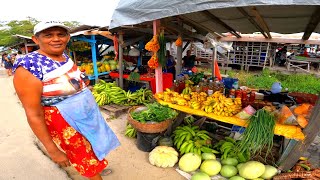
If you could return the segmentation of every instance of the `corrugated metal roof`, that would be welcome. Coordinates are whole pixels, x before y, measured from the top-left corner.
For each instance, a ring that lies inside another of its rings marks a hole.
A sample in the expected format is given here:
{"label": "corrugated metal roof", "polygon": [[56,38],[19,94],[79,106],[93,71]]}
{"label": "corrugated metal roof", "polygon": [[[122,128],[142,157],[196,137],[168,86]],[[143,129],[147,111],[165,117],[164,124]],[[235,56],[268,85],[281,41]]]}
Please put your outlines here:
{"label": "corrugated metal roof", "polygon": [[320,1],[318,0],[229,0],[194,0],[190,1],[172,0],[164,0],[160,1],[148,0],[120,0],[118,6],[115,10],[110,25],[110,29],[121,27],[127,25],[134,25],[151,22],[154,20],[161,19],[165,28],[167,22],[174,23],[175,26],[181,26],[181,23],[186,23],[196,29],[201,29],[207,32],[214,32],[221,33],[230,32],[240,37],[242,33],[247,33],[262,32],[265,37],[270,36],[270,32],[285,33],[292,33],[305,32],[304,39],[308,39],[312,32],[320,32]]}
{"label": "corrugated metal roof", "polygon": [[21,38],[31,40],[33,39],[31,37],[17,34],[16,35],[12,35],[19,38]]}

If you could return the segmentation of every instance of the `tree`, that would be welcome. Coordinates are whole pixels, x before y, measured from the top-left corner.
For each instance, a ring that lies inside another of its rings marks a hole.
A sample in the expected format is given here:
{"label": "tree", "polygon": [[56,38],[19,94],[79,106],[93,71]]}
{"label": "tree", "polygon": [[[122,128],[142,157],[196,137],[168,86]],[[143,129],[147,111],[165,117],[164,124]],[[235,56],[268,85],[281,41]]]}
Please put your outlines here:
{"label": "tree", "polygon": [[[19,21],[17,20],[13,20],[5,24],[1,25],[0,26],[0,47],[2,46],[6,47],[11,46],[20,42],[19,38],[12,36],[17,34],[31,37],[33,34],[33,28],[39,21],[34,18],[28,16],[27,20],[23,20]],[[78,26],[79,26],[80,23],[76,21],[73,21],[69,22],[67,21],[62,23],[72,28]]]}

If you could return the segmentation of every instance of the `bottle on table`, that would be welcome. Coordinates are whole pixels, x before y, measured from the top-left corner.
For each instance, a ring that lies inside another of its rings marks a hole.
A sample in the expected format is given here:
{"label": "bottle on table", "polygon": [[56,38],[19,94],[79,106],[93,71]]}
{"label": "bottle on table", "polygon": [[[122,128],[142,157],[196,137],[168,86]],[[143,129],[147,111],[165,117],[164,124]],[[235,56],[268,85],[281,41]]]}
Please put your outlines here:
{"label": "bottle on table", "polygon": [[201,87],[198,85],[197,85],[195,90],[196,90],[197,93],[200,93],[201,91]]}
{"label": "bottle on table", "polygon": [[199,83],[198,86],[199,84],[200,90],[202,93],[202,89],[204,82],[204,78],[202,78]]}
{"label": "bottle on table", "polygon": [[214,84],[213,80],[209,80],[208,88],[207,92],[208,96],[212,95],[214,92]]}
{"label": "bottle on table", "polygon": [[172,91],[179,92],[180,90],[179,86],[179,82],[176,80],[174,80],[173,85],[171,89]]}
{"label": "bottle on table", "polygon": [[204,79],[203,81],[202,88],[202,92],[206,92],[207,94],[209,87],[207,80],[208,79]]}

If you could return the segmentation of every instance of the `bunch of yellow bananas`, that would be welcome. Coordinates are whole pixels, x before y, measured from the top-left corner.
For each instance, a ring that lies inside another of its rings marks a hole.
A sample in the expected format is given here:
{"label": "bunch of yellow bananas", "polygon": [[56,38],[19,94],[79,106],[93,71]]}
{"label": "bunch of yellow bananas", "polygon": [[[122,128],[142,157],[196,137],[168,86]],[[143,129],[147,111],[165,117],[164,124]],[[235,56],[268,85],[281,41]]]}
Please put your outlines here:
{"label": "bunch of yellow bananas", "polygon": [[191,100],[200,102],[201,103],[205,101],[206,101],[207,97],[207,94],[204,92],[199,92],[201,93],[196,92],[192,92],[191,95]]}
{"label": "bunch of yellow bananas", "polygon": [[223,94],[219,92],[215,92],[213,95],[213,96],[216,101],[212,106],[213,108],[212,112],[217,115],[226,116],[232,116],[236,114],[241,111],[242,108],[241,103],[241,98],[226,98]]}
{"label": "bunch of yellow bananas", "polygon": [[190,108],[195,109],[197,110],[201,108],[201,102],[195,100],[191,100],[190,103]]}
{"label": "bunch of yellow bananas", "polygon": [[173,101],[172,102],[173,104],[177,104],[181,106],[185,106],[189,104],[188,103],[187,100],[180,96],[176,96],[178,97],[173,97]]}

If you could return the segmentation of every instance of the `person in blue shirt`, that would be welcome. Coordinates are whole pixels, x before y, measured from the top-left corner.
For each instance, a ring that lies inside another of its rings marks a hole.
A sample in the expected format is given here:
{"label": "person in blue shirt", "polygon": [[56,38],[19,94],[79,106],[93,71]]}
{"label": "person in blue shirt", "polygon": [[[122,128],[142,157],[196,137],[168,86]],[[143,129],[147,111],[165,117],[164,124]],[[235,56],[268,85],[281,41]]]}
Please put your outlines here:
{"label": "person in blue shirt", "polygon": [[10,57],[7,53],[4,53],[2,56],[2,61],[6,70],[8,76],[11,76],[12,74],[12,63]]}
{"label": "person in blue shirt", "polygon": [[173,56],[171,55],[169,50],[167,50],[166,53],[166,66],[164,72],[171,73],[172,73],[174,78],[173,79],[175,78],[176,71],[175,67],[176,63]]}

